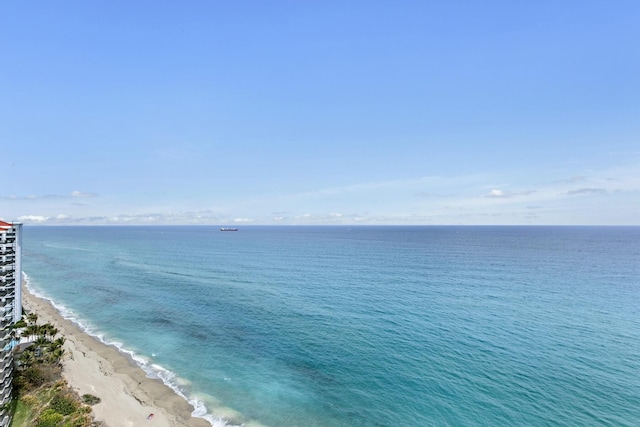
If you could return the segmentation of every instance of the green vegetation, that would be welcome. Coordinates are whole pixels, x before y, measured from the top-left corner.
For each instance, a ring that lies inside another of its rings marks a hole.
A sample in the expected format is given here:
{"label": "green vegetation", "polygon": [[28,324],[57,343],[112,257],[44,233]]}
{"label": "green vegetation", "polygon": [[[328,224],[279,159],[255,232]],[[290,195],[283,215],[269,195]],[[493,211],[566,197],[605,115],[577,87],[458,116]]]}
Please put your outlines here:
{"label": "green vegetation", "polygon": [[20,336],[30,340],[31,344],[17,351],[15,356],[16,364],[13,381],[14,387],[14,401],[12,405],[13,415],[12,427],[93,427],[100,425],[93,421],[87,400],[99,402],[99,398],[93,396],[80,398],[61,377],[61,360],[64,355],[62,347],[64,343],[64,337],[56,337],[59,331],[50,324],[38,325],[36,313],[31,313],[26,316],[26,321],[19,322],[15,326],[22,329]]}
{"label": "green vegetation", "polygon": [[15,400],[11,403],[14,405],[13,410],[13,415],[12,426],[27,426],[27,420],[31,418],[31,407],[27,405],[27,404],[20,400]]}
{"label": "green vegetation", "polygon": [[90,405],[94,405],[100,403],[101,399],[98,397],[94,396],[90,394],[85,394],[82,396],[82,400],[85,404]]}

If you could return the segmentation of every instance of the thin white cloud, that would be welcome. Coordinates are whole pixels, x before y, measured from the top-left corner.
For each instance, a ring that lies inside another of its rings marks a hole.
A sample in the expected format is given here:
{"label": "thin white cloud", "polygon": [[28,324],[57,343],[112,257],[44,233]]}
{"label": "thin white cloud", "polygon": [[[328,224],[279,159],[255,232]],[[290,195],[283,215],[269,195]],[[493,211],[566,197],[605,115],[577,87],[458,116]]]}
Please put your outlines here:
{"label": "thin white cloud", "polygon": [[294,199],[298,200],[334,196],[347,196],[355,194],[407,194],[417,196],[437,195],[430,190],[441,191],[463,186],[474,185],[487,177],[483,175],[464,175],[462,176],[447,177],[441,176],[428,176],[412,179],[380,181],[373,181],[335,187],[322,188],[304,192],[287,195],[282,197],[284,199]]}
{"label": "thin white cloud", "polygon": [[236,223],[249,223],[254,222],[254,220],[249,218],[234,218],[233,222]]}
{"label": "thin white cloud", "polygon": [[487,195],[485,195],[485,197],[490,198],[505,198],[509,197],[503,190],[495,189],[494,189]]}
{"label": "thin white cloud", "polygon": [[603,194],[607,193],[607,190],[603,188],[579,188],[581,189],[571,190],[563,194],[571,195],[592,194]]}
{"label": "thin white cloud", "polygon": [[32,222],[35,223],[40,223],[45,222],[50,218],[48,217],[37,215],[25,215],[18,217],[18,222],[28,223]]}
{"label": "thin white cloud", "polygon": [[567,179],[560,179],[553,182],[556,184],[569,184],[583,181],[587,178],[584,176],[579,175],[575,175]]}
{"label": "thin white cloud", "polygon": [[46,195],[35,195],[19,196],[15,195],[5,196],[4,199],[7,200],[31,200],[54,199],[61,199],[65,197],[66,196],[52,194],[48,194]]}
{"label": "thin white cloud", "polygon": [[[560,224],[637,223],[640,192],[640,162],[597,170],[571,171],[563,175],[571,178],[551,181],[545,173],[518,173],[514,175],[504,173],[451,176],[428,176],[412,179],[366,182],[286,194],[243,197],[236,193],[226,201],[224,194],[216,198],[215,209],[209,208],[211,197],[190,201],[183,211],[171,211],[182,199],[173,202],[169,199],[156,206],[144,206],[141,200],[118,200],[114,194],[105,199],[92,193],[75,190],[64,196],[52,194],[36,196],[4,196],[16,202],[8,203],[4,213],[14,218],[20,217],[24,222],[47,224],[176,224],[217,225],[235,223],[274,224],[513,224],[521,223]],[[612,208],[603,211],[597,196],[607,194],[607,206]],[[37,211],[39,215],[34,215],[33,200],[40,200]],[[59,216],[62,208],[66,216]]]}
{"label": "thin white cloud", "polygon": [[59,194],[30,195],[25,196],[21,196],[15,195],[4,196],[3,199],[8,200],[13,200],[17,201],[22,200],[31,200],[29,201],[52,199],[78,198],[85,198],[96,197],[97,195],[96,193],[86,192],[82,192],[76,190],[67,195]]}
{"label": "thin white cloud", "polygon": [[71,197],[78,198],[83,198],[94,197],[98,196],[94,193],[90,192],[84,192],[76,190],[71,193]]}
{"label": "thin white cloud", "polygon": [[498,189],[494,189],[489,193],[483,197],[490,198],[510,198],[520,196],[527,196],[535,193],[535,190],[530,190],[518,192],[506,192],[502,190]]}
{"label": "thin white cloud", "polygon": [[424,191],[421,191],[414,193],[414,196],[422,198],[437,198],[450,197],[451,195],[437,193],[435,192]]}

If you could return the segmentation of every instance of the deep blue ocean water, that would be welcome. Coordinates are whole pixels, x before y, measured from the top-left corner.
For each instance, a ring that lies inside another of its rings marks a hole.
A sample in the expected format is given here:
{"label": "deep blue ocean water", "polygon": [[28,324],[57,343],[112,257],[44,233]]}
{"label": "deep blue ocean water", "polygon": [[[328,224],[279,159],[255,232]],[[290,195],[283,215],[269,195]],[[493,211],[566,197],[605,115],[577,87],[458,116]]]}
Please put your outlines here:
{"label": "deep blue ocean water", "polygon": [[198,406],[197,413],[216,425],[241,423],[270,426],[636,426],[640,425],[640,227],[242,227],[238,232],[221,232],[213,227],[24,227],[24,268],[31,290],[53,300],[64,312],[93,334],[131,353],[151,376],[159,376]]}

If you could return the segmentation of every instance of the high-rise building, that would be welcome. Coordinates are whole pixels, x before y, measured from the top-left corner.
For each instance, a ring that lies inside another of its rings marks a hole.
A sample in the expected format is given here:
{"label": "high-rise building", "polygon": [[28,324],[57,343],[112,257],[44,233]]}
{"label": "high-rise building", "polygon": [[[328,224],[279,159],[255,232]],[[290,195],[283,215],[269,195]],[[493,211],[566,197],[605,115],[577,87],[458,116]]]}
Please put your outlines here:
{"label": "high-rise building", "polygon": [[0,427],[8,427],[11,422],[9,407],[11,401],[12,389],[13,361],[13,339],[11,326],[22,318],[21,287],[22,281],[21,258],[21,241],[22,223],[9,223],[0,221],[0,349]]}

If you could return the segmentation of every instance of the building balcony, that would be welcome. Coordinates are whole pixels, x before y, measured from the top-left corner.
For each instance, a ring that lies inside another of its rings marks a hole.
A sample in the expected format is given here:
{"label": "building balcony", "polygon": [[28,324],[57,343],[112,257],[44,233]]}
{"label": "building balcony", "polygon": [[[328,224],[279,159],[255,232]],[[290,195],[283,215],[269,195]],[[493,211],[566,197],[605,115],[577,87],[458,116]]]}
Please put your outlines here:
{"label": "building balcony", "polygon": [[13,376],[13,368],[11,365],[11,367],[7,369],[2,372],[2,378],[0,381],[0,383],[5,384],[11,385]]}
{"label": "building balcony", "polygon": [[9,384],[2,384],[0,387],[0,406],[5,403],[9,400],[11,399],[11,394],[12,388],[11,383],[7,383]]}
{"label": "building balcony", "polygon": [[8,357],[4,358],[0,363],[0,367],[1,367],[3,371],[8,367],[13,368],[13,358],[10,351],[8,351],[10,357]]}
{"label": "building balcony", "polygon": [[12,393],[12,387],[9,385],[7,388],[3,389],[0,393],[0,406],[5,405],[5,404],[10,402]]}
{"label": "building balcony", "polygon": [[[0,339],[0,349],[5,349],[6,345],[10,344],[13,339],[12,338],[10,332],[12,332],[8,329],[2,331],[0,331],[0,335],[2,335]],[[0,364],[2,364],[2,358],[0,355]]]}

